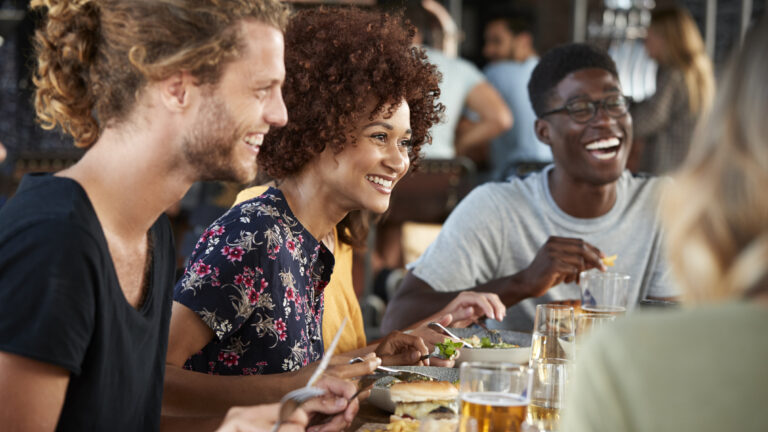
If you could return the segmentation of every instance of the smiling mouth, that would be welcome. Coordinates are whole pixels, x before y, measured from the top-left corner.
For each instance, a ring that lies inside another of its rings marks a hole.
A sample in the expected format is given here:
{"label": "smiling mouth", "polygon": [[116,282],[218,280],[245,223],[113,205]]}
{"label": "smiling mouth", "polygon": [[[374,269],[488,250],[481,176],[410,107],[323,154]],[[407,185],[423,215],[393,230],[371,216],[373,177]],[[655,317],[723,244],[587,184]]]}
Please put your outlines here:
{"label": "smiling mouth", "polygon": [[248,134],[244,139],[245,144],[249,146],[254,151],[258,152],[263,142],[264,134],[260,133],[253,134]]}
{"label": "smiling mouth", "polygon": [[394,183],[392,180],[388,180],[381,177],[370,175],[366,175],[365,177],[368,181],[387,189],[391,189]]}
{"label": "smiling mouth", "polygon": [[600,160],[607,160],[615,158],[622,142],[616,137],[612,137],[610,138],[597,140],[590,143],[585,146],[586,150],[594,157]]}

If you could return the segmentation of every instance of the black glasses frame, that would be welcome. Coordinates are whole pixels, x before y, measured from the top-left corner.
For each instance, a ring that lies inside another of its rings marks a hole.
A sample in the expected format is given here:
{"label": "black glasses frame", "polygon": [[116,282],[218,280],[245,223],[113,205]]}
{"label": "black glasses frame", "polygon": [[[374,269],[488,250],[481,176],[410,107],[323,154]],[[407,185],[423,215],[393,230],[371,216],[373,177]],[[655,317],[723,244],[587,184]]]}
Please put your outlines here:
{"label": "black glasses frame", "polygon": [[603,99],[586,101],[592,108],[592,114],[587,120],[579,120],[574,118],[569,108],[569,105],[575,102],[586,102],[581,100],[570,102],[559,108],[551,110],[541,114],[540,117],[544,117],[553,114],[562,112],[566,112],[572,120],[578,123],[585,124],[593,120],[596,116],[599,109],[603,109],[610,117],[617,118],[624,116],[629,112],[629,107],[633,101],[630,96],[620,95],[625,101],[626,107],[626,111],[620,114],[614,115],[607,110],[605,106],[607,100],[616,96],[609,96]]}

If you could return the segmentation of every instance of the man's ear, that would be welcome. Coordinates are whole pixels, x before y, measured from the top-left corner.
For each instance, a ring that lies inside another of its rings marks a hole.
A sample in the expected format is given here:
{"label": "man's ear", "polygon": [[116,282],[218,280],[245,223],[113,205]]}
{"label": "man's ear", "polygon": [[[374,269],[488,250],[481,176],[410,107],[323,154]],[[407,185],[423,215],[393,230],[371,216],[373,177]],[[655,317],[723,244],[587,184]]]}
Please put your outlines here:
{"label": "man's ear", "polygon": [[177,72],[157,84],[161,94],[161,99],[166,108],[175,112],[184,110],[190,106],[193,92],[194,94],[197,89],[194,83],[193,77],[187,72]]}
{"label": "man's ear", "polygon": [[550,136],[550,129],[551,125],[547,121],[537,118],[534,124],[535,132],[538,139],[543,143],[547,145],[551,145]]}

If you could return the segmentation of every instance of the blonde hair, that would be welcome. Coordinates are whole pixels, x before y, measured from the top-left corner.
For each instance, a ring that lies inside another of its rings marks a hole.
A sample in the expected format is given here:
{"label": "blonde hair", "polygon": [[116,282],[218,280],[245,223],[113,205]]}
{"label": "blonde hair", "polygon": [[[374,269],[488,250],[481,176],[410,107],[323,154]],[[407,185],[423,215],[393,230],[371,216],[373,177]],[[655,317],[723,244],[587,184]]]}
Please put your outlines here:
{"label": "blonde hair", "polygon": [[768,109],[768,56],[768,22],[764,18],[760,24],[756,24],[741,51],[731,59],[712,110],[699,124],[695,131],[690,154],[663,199],[663,218],[666,225],[669,258],[675,272],[690,298],[697,301],[718,300],[746,295],[750,290],[763,289],[768,273],[768,123],[764,120]]}
{"label": "blonde hair", "polygon": [[43,128],[52,129],[60,125],[65,133],[72,135],[77,147],[88,147],[96,141],[104,127],[124,119],[133,108],[139,91],[149,82],[164,79],[180,71],[188,71],[202,84],[214,84],[218,81],[223,65],[237,57],[243,44],[239,23],[246,19],[254,19],[284,30],[288,17],[289,9],[277,0],[33,0],[30,7],[47,9],[46,20],[35,36],[37,67],[33,79],[36,86],[35,104],[38,118]]}
{"label": "blonde hair", "polygon": [[660,62],[666,65],[682,71],[688,95],[689,109],[692,114],[698,114],[708,110],[714,98],[715,84],[712,62],[706,53],[705,46],[700,33],[696,24],[688,12],[681,8],[667,8],[653,11],[650,27],[660,38],[665,44],[665,51]]}

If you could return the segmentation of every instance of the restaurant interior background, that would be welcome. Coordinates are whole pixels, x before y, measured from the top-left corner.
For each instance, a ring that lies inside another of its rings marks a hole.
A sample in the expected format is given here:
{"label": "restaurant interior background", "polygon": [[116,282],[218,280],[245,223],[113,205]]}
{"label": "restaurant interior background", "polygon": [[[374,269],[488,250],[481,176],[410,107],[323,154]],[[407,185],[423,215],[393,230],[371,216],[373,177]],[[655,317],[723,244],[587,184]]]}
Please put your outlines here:
{"label": "restaurant interior background", "polygon": [[[535,45],[539,54],[558,44],[574,41],[587,41],[606,47],[617,62],[622,83],[629,94],[637,99],[646,98],[655,91],[655,66],[642,49],[651,9],[675,4],[687,7],[699,26],[717,74],[731,49],[739,43],[749,23],[766,12],[766,0],[438,0],[452,16],[457,31],[453,33],[457,54],[482,68],[485,63],[482,54],[484,24],[493,18],[505,14],[527,14],[532,20]],[[30,38],[37,18],[28,12],[29,0],[0,0],[0,140],[7,153],[0,165],[0,206],[12,195],[21,177],[28,172],[57,171],[75,162],[83,152],[56,131],[44,131],[35,124],[30,77]],[[395,191],[391,208],[385,219],[386,223],[418,228],[426,224],[440,224],[464,194],[476,184],[474,174],[476,167],[471,160],[462,159],[434,161],[424,165],[419,173],[411,174]],[[201,183],[195,185],[178,205],[167,211],[174,224],[180,268],[205,227],[229,207],[241,185]],[[356,290],[360,298],[369,338],[374,339],[378,337],[378,321],[383,311],[387,291],[395,288],[404,263],[413,259],[409,246],[403,243],[396,255],[396,271],[381,271],[386,263],[377,252],[376,230],[371,230],[367,250],[356,253],[354,276]],[[321,4],[352,4],[364,7],[393,6],[402,0],[295,0],[295,7],[311,7]],[[415,234],[398,232],[404,239],[417,238]],[[422,240],[415,248],[425,247]]]}

